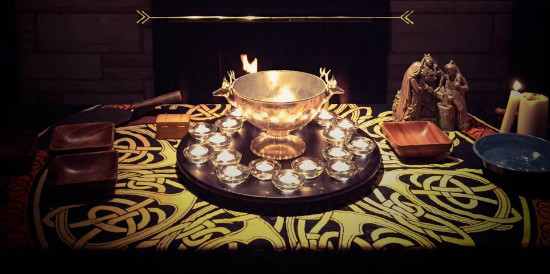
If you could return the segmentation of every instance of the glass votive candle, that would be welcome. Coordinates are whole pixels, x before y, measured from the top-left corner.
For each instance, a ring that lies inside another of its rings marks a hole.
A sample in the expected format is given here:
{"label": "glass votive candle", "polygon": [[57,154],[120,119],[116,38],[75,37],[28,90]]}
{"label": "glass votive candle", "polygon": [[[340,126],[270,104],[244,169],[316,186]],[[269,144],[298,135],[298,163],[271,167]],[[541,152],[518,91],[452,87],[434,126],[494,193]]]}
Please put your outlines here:
{"label": "glass votive candle", "polygon": [[325,167],[328,175],[333,178],[337,180],[343,181],[347,180],[353,176],[357,172],[357,168],[355,164],[352,160],[338,159],[331,159],[326,162]]}
{"label": "glass votive candle", "polygon": [[299,189],[303,184],[305,179],[303,175],[291,169],[283,169],[273,174],[272,182],[277,189],[284,193],[290,193],[295,191]]}
{"label": "glass votive candle", "polygon": [[226,185],[233,187],[242,183],[247,179],[250,173],[250,170],[248,166],[241,164],[231,164],[227,165],[222,165],[216,168],[216,174],[220,182]]}
{"label": "glass votive candle", "polygon": [[334,126],[330,126],[324,130],[322,134],[326,141],[331,145],[336,146],[340,146],[344,145],[346,141],[350,138],[350,136],[346,130],[342,128]]}
{"label": "glass votive candle", "polygon": [[188,132],[194,138],[198,140],[203,140],[209,135],[217,130],[215,126],[213,124],[204,122],[195,122],[190,125]]}
{"label": "glass votive candle", "polygon": [[348,118],[337,118],[333,120],[332,125],[338,127],[345,129],[350,135],[356,132],[357,126],[356,122],[355,122]]}
{"label": "glass votive candle", "polygon": [[242,155],[241,153],[233,149],[221,149],[223,150],[215,151],[211,154],[210,159],[213,165],[217,167],[223,165],[236,164],[240,162]]}
{"label": "glass votive candle", "polygon": [[326,127],[331,125],[333,121],[337,116],[334,112],[329,111],[325,110],[321,110],[318,115],[314,118],[314,121],[318,123],[320,125]]}
{"label": "glass votive candle", "polygon": [[281,169],[281,164],[275,160],[265,159],[259,158],[261,159],[256,159],[254,160],[249,163],[249,167],[253,176],[260,180],[265,180],[272,179],[273,174],[277,172]]}
{"label": "glass votive candle", "polygon": [[233,134],[240,130],[242,128],[243,124],[242,120],[238,118],[227,116],[229,117],[225,117],[218,119],[215,123],[215,125],[219,128],[221,132],[228,134]]}
{"label": "glass votive candle", "polygon": [[374,148],[375,148],[375,144],[373,140],[369,138],[361,136],[356,136],[352,138],[346,143],[346,147],[356,155],[361,156],[366,156],[373,152]]}
{"label": "glass votive candle", "polygon": [[219,150],[225,148],[226,148],[230,145],[231,141],[231,137],[225,133],[219,132],[214,132],[210,134],[205,138],[205,144],[210,146],[215,150]]}
{"label": "glass votive candle", "polygon": [[307,179],[312,179],[318,177],[322,173],[324,169],[322,161],[316,158],[312,157],[300,157],[300,158],[293,160],[291,164],[292,169],[298,173],[303,175]]}
{"label": "glass votive candle", "polygon": [[184,148],[183,153],[185,157],[186,158],[191,162],[195,164],[200,164],[204,163],[208,161],[211,154],[212,154],[213,150],[211,147],[200,144],[191,144]]}
{"label": "glass votive candle", "polygon": [[242,120],[240,121],[244,121],[244,118],[242,108],[238,107],[236,107],[232,106],[226,113],[226,116],[236,118]]}
{"label": "glass votive candle", "polygon": [[348,160],[352,158],[353,157],[353,153],[344,147],[342,146],[335,146],[327,145],[322,151],[323,156],[326,160],[337,159],[344,159]]}

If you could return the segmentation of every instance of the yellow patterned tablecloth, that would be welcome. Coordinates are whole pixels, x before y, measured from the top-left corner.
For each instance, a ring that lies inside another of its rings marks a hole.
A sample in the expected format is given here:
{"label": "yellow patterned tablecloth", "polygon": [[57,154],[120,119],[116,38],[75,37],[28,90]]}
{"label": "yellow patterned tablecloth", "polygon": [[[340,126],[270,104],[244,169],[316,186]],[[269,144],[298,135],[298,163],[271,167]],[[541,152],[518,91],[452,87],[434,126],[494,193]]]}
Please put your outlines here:
{"label": "yellow patterned tablecloth", "polygon": [[[472,145],[480,131],[495,131],[477,119],[477,127],[468,133],[456,131],[446,132],[454,144],[451,155],[432,160],[403,162],[393,153],[381,131],[380,122],[391,121],[391,112],[381,108],[348,104],[330,106],[338,115],[356,120],[360,127],[376,141],[382,155],[383,175],[378,187],[369,194],[340,208],[316,214],[299,216],[263,216],[226,209],[199,198],[180,182],[176,173],[176,149],[180,140],[155,140],[155,124],[128,126],[116,128],[114,149],[119,152],[119,170],[115,196],[110,200],[50,208],[41,207],[41,193],[48,169],[42,168],[35,176],[30,208],[30,227],[37,246],[45,249],[92,250],[216,251],[221,250],[248,250],[261,249],[271,253],[302,251],[375,250],[436,250],[451,247],[484,247],[503,246],[517,248],[532,246],[544,246],[548,244],[548,202],[510,194],[483,176],[482,164],[473,154]],[[190,113],[192,120],[212,121],[222,116],[229,106],[225,105],[171,105],[162,107],[181,113]]]}

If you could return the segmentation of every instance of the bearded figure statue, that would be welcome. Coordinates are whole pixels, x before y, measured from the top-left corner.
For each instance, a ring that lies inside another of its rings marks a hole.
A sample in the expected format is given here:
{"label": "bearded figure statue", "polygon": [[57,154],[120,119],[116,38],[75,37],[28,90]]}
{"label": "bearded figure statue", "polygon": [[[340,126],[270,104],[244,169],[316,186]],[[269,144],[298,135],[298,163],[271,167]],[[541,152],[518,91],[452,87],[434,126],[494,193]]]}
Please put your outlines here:
{"label": "bearded figure statue", "polygon": [[[417,61],[411,64],[405,73],[403,78],[401,87],[395,97],[392,107],[394,121],[432,120],[436,122],[438,113],[437,104],[438,101],[435,90],[442,73],[438,68],[436,61],[432,58],[430,54],[426,54],[421,61]],[[427,102],[429,99],[435,102]]]}

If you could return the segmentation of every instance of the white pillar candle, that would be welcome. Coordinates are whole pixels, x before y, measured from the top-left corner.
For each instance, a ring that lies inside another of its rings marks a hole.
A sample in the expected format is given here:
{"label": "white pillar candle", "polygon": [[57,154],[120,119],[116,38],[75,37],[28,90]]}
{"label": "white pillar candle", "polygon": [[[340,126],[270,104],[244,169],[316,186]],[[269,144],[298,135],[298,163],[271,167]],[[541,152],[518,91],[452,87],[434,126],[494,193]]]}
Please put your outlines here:
{"label": "white pillar candle", "polygon": [[521,96],[521,94],[516,90],[511,90],[510,95],[505,112],[501,126],[500,131],[500,133],[506,133],[510,132],[511,126],[513,122],[515,119],[519,104]]}
{"label": "white pillar candle", "polygon": [[544,138],[546,137],[548,106],[548,97],[535,93],[526,92],[521,95],[519,110],[517,133],[529,135]]}

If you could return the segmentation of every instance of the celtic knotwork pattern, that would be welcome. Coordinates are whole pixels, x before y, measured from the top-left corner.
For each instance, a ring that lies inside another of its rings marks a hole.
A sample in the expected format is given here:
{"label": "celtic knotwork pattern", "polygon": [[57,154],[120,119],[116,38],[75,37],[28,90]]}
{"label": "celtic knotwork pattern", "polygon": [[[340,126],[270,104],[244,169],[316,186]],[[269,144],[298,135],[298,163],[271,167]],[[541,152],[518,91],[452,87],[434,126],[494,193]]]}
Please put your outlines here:
{"label": "celtic knotwork pattern", "polygon": [[[179,140],[155,140],[155,125],[141,125],[116,128],[115,148],[119,153],[119,173],[114,199],[42,210],[41,221],[44,228],[36,233],[42,242],[75,249],[136,249],[209,251],[223,249],[238,250],[253,246],[261,246],[277,252],[307,249],[316,251],[357,249],[370,250],[406,249],[410,248],[433,249],[443,245],[471,246],[484,244],[483,236],[493,233],[504,233],[506,242],[521,242],[521,217],[518,202],[481,175],[481,168],[463,159],[471,156],[472,137],[453,131],[447,133],[453,142],[452,154],[433,161],[407,162],[397,157],[386,141],[379,124],[391,120],[391,111],[374,113],[372,108],[353,105],[332,105],[328,108],[339,115],[353,120],[376,141],[383,158],[383,176],[377,188],[371,193],[340,208],[317,214],[301,216],[263,216],[229,210],[202,200],[187,190],[176,171],[176,150]],[[171,105],[158,107],[180,113],[190,113],[192,120],[212,121],[224,115],[231,105]],[[38,184],[43,185],[44,175]]]}
{"label": "celtic knotwork pattern", "polygon": [[286,217],[286,226],[288,237],[289,245],[292,250],[308,249],[318,251],[335,250],[347,250],[357,247],[363,250],[383,250],[400,247],[401,248],[419,248],[430,249],[435,247],[428,239],[404,226],[397,224],[392,221],[372,214],[368,214],[364,212],[352,212],[339,210],[335,210],[324,213],[315,215],[292,217]]}
{"label": "celtic knotwork pattern", "polygon": [[455,170],[451,171],[419,169],[420,170],[395,170],[385,173],[380,185],[371,195],[351,206],[355,211],[374,211],[391,218],[399,223],[440,243],[444,242],[468,246],[474,246],[475,242],[470,234],[494,230],[508,230],[512,228],[512,224],[520,222],[522,218],[518,211],[511,207],[511,202],[504,191],[482,177],[474,170]]}

